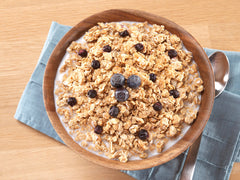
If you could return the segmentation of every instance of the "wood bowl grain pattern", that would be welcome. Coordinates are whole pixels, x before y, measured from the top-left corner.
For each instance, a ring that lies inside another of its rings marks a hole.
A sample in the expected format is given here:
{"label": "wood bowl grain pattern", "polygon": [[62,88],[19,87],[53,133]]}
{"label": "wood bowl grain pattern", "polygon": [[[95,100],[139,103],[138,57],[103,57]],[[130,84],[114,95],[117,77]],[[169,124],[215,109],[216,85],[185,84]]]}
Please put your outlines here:
{"label": "wood bowl grain pattern", "polygon": [[[43,85],[44,103],[50,120],[54,128],[58,134],[67,145],[83,157],[95,163],[111,168],[125,170],[136,170],[150,168],[167,162],[178,156],[180,154],[193,144],[193,143],[202,132],[210,116],[214,100],[214,78],[211,66],[207,56],[202,48],[192,35],[178,25],[162,17],[136,10],[130,10],[126,9],[122,10],[116,9],[112,9],[96,14],[85,19],[71,29],[61,40],[57,45],[52,53],[45,70],[44,81]],[[202,99],[197,118],[186,134],[174,145],[164,152],[156,156],[141,160],[131,161],[124,163],[114,160],[110,160],[96,155],[80,147],[68,134],[61,123],[56,112],[54,100],[54,82],[58,67],[67,49],[71,42],[80,38],[90,28],[97,24],[99,22],[112,22],[114,21],[135,21],[142,22],[147,21],[151,24],[155,24],[164,25],[168,31],[175,34],[180,37],[187,49],[193,53],[194,59],[198,66],[201,77],[204,83],[204,91],[202,94]]]}

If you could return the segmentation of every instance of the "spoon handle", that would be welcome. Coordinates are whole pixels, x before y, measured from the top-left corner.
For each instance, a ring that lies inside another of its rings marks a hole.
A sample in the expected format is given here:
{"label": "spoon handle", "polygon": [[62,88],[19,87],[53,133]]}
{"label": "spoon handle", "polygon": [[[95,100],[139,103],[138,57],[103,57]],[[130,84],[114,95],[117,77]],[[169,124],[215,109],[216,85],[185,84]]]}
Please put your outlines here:
{"label": "spoon handle", "polygon": [[181,175],[180,180],[192,180],[193,178],[194,171],[196,163],[197,156],[201,140],[202,134],[198,137],[198,138],[192,145],[189,149],[184,165]]}

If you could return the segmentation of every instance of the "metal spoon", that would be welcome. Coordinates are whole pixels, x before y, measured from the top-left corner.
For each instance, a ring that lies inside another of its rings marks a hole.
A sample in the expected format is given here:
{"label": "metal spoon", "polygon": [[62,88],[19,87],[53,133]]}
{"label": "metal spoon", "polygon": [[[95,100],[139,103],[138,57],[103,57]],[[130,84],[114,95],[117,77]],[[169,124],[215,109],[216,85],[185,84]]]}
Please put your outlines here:
{"label": "metal spoon", "polygon": [[[211,63],[213,69],[215,80],[215,98],[219,96],[222,93],[226,86],[229,79],[229,71],[230,71],[228,58],[225,54],[219,51],[217,51],[209,56],[209,59]],[[196,163],[197,156],[201,140],[202,135],[202,133],[189,149],[184,165],[181,175],[180,180],[192,180]]]}
{"label": "metal spoon", "polygon": [[225,88],[229,79],[229,69],[230,71],[229,65],[229,61],[227,57],[223,52],[218,51],[209,56],[209,59],[211,63],[213,69],[215,80],[215,98],[219,96]]}

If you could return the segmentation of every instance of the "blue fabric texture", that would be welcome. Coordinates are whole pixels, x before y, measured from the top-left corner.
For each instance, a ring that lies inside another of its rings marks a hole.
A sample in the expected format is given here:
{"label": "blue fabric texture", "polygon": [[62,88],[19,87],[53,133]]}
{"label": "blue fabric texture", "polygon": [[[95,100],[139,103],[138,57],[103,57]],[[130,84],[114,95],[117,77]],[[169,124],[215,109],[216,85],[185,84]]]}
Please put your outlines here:
{"label": "blue fabric texture", "polygon": [[[194,174],[194,180],[200,180],[204,179],[209,180],[224,180],[228,179],[234,162],[240,162],[240,110],[239,106],[240,102],[240,52],[223,51],[227,56],[230,62],[230,80],[224,92],[217,98],[216,98],[211,116],[204,130],[197,159],[197,162]],[[66,26],[53,22],[39,59],[38,63],[24,91],[17,108],[15,118],[25,124],[63,143],[62,141],[53,128],[48,118],[43,102],[42,87],[44,71],[49,57],[59,40],[70,30],[71,26]],[[147,169],[135,171],[121,171],[137,179],[142,180],[149,179],[153,180],[157,179],[168,180],[174,180],[179,178],[186,156],[187,152],[184,152],[176,158],[162,165]],[[208,56],[209,55],[217,50],[204,48]]]}

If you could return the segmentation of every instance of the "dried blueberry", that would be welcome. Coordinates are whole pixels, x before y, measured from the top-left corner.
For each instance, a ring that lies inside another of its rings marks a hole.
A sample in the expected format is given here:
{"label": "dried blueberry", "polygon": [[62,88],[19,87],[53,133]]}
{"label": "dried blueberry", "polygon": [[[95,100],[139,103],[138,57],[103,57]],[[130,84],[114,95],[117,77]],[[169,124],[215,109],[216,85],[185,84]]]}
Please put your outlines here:
{"label": "dried blueberry", "polygon": [[122,38],[123,37],[129,36],[129,32],[127,30],[123,30],[125,31],[119,32],[119,34]]}
{"label": "dried blueberry", "polygon": [[150,73],[150,80],[154,82],[156,82],[156,74],[152,73]]}
{"label": "dried blueberry", "polygon": [[114,117],[118,117],[117,116],[119,113],[119,108],[116,106],[111,106],[110,110],[109,111],[110,116]]}
{"label": "dried blueberry", "polygon": [[129,97],[129,93],[127,89],[123,88],[119,88],[117,89],[116,89],[115,93],[115,97],[119,102],[123,102],[127,100]]}
{"label": "dried blueberry", "polygon": [[78,56],[79,55],[82,57],[87,57],[88,53],[85,49],[82,49],[78,52]]}
{"label": "dried blueberry", "polygon": [[101,134],[103,131],[103,130],[102,126],[98,125],[94,128],[94,132],[97,134]]}
{"label": "dried blueberry", "polygon": [[175,90],[171,90],[170,89],[169,94],[175,98],[178,98],[180,95],[179,91]]}
{"label": "dried blueberry", "polygon": [[97,60],[93,60],[91,64],[91,65],[93,69],[97,69],[100,68],[100,62]]}
{"label": "dried blueberry", "polygon": [[93,98],[95,98],[97,95],[97,91],[95,90],[89,90],[88,93],[88,97]]}
{"label": "dried blueberry", "polygon": [[115,74],[111,77],[110,82],[112,86],[118,88],[122,87],[125,83],[125,77],[121,74],[117,73]]}
{"label": "dried blueberry", "polygon": [[176,50],[174,49],[170,49],[168,52],[168,56],[171,58],[177,57],[177,55],[178,55]]}
{"label": "dried blueberry", "polygon": [[135,44],[135,49],[138,51],[142,51],[144,48],[143,44],[139,43]]}
{"label": "dried blueberry", "polygon": [[149,136],[148,131],[144,129],[141,129],[138,134],[139,138],[142,140],[146,140]]}
{"label": "dried blueberry", "polygon": [[141,78],[139,76],[135,75],[131,75],[127,80],[127,84],[130,88],[134,89],[138,88],[141,84]]}
{"label": "dried blueberry", "polygon": [[77,104],[77,101],[75,97],[69,97],[67,103],[69,104],[67,105],[73,106]]}
{"label": "dried blueberry", "polygon": [[160,111],[162,108],[162,104],[160,102],[156,102],[153,106],[153,109],[156,111]]}
{"label": "dried blueberry", "polygon": [[103,47],[103,51],[106,52],[111,52],[112,48],[110,47],[112,46],[106,45]]}

